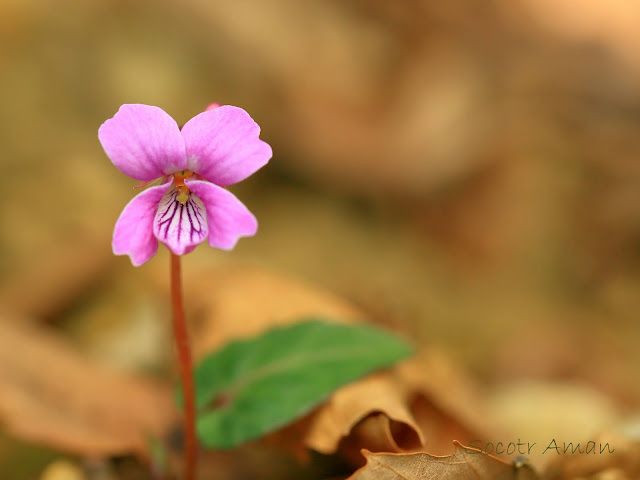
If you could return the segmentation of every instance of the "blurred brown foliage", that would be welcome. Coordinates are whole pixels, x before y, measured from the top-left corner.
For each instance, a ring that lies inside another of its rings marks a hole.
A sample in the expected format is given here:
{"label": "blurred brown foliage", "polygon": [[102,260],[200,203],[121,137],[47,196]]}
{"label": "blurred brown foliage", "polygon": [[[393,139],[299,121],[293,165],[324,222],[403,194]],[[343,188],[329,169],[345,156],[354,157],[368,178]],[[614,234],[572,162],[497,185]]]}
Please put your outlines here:
{"label": "blurred brown foliage", "polygon": [[[248,297],[277,306],[280,317],[317,309],[342,317],[363,316],[403,332],[424,347],[437,346],[464,366],[469,375],[486,389],[482,397],[500,426],[513,435],[547,437],[552,430],[570,436],[612,429],[640,407],[640,100],[640,6],[633,0],[554,2],[549,0],[430,2],[264,0],[244,2],[81,0],[11,0],[0,3],[0,186],[6,198],[0,205],[0,322],[30,322],[29,328],[54,330],[78,354],[110,368],[168,374],[172,359],[166,327],[168,311],[162,281],[168,270],[165,251],[139,270],[110,254],[110,237],[117,215],[133,194],[133,182],[110,165],[97,140],[97,127],[124,102],[160,105],[181,124],[213,101],[244,107],[257,121],[276,154],[268,167],[234,190],[261,221],[257,238],[243,240],[231,255],[201,247],[184,259],[188,301],[211,296],[210,318],[252,323],[256,330],[277,318],[258,317]],[[315,294],[239,265],[256,264],[323,287],[349,303],[334,305],[331,294]],[[227,273],[211,276],[211,290],[199,288],[198,271],[222,265]],[[28,447],[0,444],[0,463],[6,452]],[[216,341],[215,324],[201,338]],[[204,306],[190,315],[203,319]]]}

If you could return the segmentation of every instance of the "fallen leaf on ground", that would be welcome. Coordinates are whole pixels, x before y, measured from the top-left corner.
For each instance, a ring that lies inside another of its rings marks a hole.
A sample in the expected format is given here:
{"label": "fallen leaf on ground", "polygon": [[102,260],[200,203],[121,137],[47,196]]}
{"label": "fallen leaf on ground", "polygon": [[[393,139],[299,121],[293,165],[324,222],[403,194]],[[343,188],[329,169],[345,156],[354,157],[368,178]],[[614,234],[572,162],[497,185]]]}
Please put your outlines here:
{"label": "fallen leaf on ground", "polygon": [[330,399],[311,419],[309,429],[304,441],[309,447],[324,453],[334,453],[339,449],[355,465],[362,463],[360,449],[382,452],[414,451],[425,447],[435,454],[452,453],[452,441],[458,439],[466,442],[495,433],[496,429],[489,423],[489,416],[477,393],[462,371],[457,369],[445,354],[432,349],[400,363],[387,371],[366,378],[338,390]]}
{"label": "fallen leaf on ground", "polygon": [[[335,453],[343,439],[350,437],[348,443],[357,453],[362,447],[377,451],[399,451],[416,448],[425,442],[418,424],[409,408],[408,401],[409,392],[404,384],[398,381],[392,372],[381,372],[346,386],[334,393],[326,404],[318,410],[312,418],[303,442],[309,447],[322,453],[328,454]],[[392,424],[396,424],[395,430],[396,436],[392,430]]]}
{"label": "fallen leaf on ground", "polygon": [[147,437],[163,435],[175,416],[170,389],[140,377],[115,373],[92,364],[54,333],[29,325],[22,319],[5,315],[4,321],[0,322],[0,419],[11,434],[23,440],[78,454],[99,456],[129,453],[146,454]]}
{"label": "fallen leaf on ground", "polygon": [[[432,454],[437,455],[447,455],[452,453],[453,449],[452,441],[457,439],[467,444],[478,438],[483,438],[487,435],[479,432],[488,432],[491,430],[475,431],[469,428],[470,427],[454,416],[441,409],[430,399],[424,395],[420,395],[411,403],[411,409],[425,441],[420,451],[428,451]],[[494,433],[491,438],[495,437]]]}
{"label": "fallen leaf on ground", "polygon": [[425,453],[392,454],[386,453],[374,453],[364,450],[363,454],[367,460],[367,464],[352,475],[348,480],[427,480],[431,479],[444,480],[538,480],[538,476],[531,467],[525,464],[518,464],[508,463],[489,455],[482,454],[479,450],[463,446],[455,441],[456,451],[452,456],[436,456]]}

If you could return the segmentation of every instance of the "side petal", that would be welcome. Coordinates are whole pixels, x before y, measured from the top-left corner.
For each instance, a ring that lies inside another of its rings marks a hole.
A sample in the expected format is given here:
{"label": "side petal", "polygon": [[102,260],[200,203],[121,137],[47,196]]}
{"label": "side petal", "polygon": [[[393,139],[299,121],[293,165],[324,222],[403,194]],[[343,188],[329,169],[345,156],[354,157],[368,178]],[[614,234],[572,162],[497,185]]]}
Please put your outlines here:
{"label": "side petal", "polygon": [[182,129],[182,135],[186,145],[188,169],[198,174],[207,180],[218,185],[224,186],[233,184],[243,180],[254,173],[268,162],[272,155],[271,147],[259,138],[260,128],[243,109],[227,105],[203,112],[189,120]]}
{"label": "side petal", "polygon": [[146,262],[157,252],[158,242],[153,233],[153,220],[156,213],[159,201],[169,188],[171,184],[170,182],[163,185],[151,187],[137,195],[127,204],[116,223],[112,244],[114,255],[129,255],[133,265],[138,266]]}
{"label": "side petal", "polygon": [[232,250],[240,237],[254,236],[257,231],[257,221],[253,214],[230,192],[223,188],[208,182],[194,180],[185,182],[189,189],[201,199],[205,206],[207,215],[209,230],[209,244],[213,247],[225,250]]}
{"label": "side petal", "polygon": [[175,255],[182,255],[188,253],[197,245],[204,241],[209,234],[207,216],[203,202],[194,193],[190,193],[184,203],[178,200],[180,193],[176,187],[166,192],[159,203],[153,221],[153,233],[157,239],[167,246]]}
{"label": "side petal", "polygon": [[114,117],[104,122],[99,128],[98,137],[107,155],[114,165],[124,174],[139,181],[149,181],[165,175],[186,169],[186,154],[184,142],[177,123],[168,114],[158,107],[139,104],[126,104],[121,106],[119,110]]}

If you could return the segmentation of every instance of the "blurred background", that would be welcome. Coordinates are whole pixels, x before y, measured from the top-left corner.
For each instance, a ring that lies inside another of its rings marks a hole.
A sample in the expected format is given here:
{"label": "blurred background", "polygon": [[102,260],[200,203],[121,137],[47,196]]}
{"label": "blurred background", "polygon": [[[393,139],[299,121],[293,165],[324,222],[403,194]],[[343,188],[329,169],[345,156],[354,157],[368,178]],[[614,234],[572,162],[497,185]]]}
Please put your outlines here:
{"label": "blurred background", "polygon": [[[141,269],[111,254],[111,233],[120,211],[134,194],[133,182],[111,166],[97,139],[97,128],[124,103],[157,104],[182,124],[213,102],[244,107],[262,127],[262,138],[272,145],[275,154],[267,168],[231,190],[255,213],[261,225],[257,237],[242,240],[232,254],[201,247],[184,259],[184,277],[208,267],[270,272],[338,295],[368,318],[412,338],[417,344],[445,350],[486,392],[485,400],[519,434],[532,416],[522,404],[580,406],[594,430],[622,420],[640,406],[640,28],[640,4],[633,0],[554,2],[550,0],[429,2],[264,0],[260,1],[154,1],[6,0],[0,3],[0,183],[5,199],[0,204],[1,319],[53,331],[90,360],[124,371],[164,373],[172,358],[165,291],[169,259],[164,249]],[[9,433],[0,435],[0,465],[26,469],[23,459],[34,459],[30,476],[58,454]],[[273,302],[289,302],[285,290]],[[20,345],[12,345],[12,357],[20,354]]]}

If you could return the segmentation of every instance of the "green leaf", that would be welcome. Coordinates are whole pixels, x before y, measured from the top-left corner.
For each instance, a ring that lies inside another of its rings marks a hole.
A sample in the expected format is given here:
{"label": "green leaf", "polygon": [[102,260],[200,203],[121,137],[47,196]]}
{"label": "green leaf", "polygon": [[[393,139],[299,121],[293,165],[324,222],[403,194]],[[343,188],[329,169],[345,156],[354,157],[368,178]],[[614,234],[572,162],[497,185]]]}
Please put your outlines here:
{"label": "green leaf", "polygon": [[195,377],[199,414],[197,428],[202,444],[212,448],[231,448],[283,426],[307,413],[328,397],[332,391],[371,372],[391,364],[411,354],[411,348],[404,342],[385,331],[366,325],[351,325],[332,323],[311,319],[294,325],[272,329],[258,337],[231,343],[205,358],[196,368]]}

